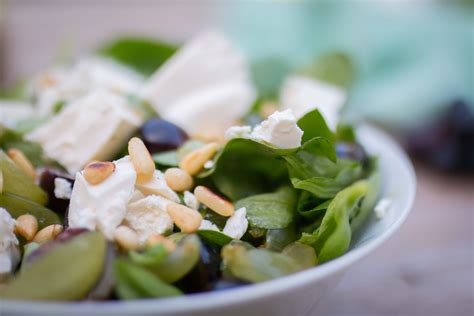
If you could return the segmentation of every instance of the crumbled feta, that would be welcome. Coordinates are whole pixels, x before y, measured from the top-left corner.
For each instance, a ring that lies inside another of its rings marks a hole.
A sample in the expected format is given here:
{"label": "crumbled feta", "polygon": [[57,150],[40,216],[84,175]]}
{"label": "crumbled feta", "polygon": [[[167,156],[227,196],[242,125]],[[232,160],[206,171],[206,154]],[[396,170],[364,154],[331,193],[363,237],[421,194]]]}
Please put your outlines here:
{"label": "crumbled feta", "polygon": [[15,225],[15,221],[7,211],[6,209],[0,207],[0,281],[11,273],[16,267],[20,260],[20,253],[18,245],[18,240],[14,233]]}
{"label": "crumbled feta", "polygon": [[140,191],[136,189],[132,194],[129,200],[129,203],[132,203],[142,199],[145,198],[145,195]]}
{"label": "crumbled feta", "polygon": [[153,178],[149,181],[145,183],[137,183],[136,188],[146,195],[159,195],[164,197],[167,199],[172,201],[176,203],[180,203],[179,197],[176,192],[171,189],[168,185],[166,181],[162,172],[158,170],[155,170]]}
{"label": "crumbled feta", "polygon": [[127,156],[119,160],[115,161],[115,171],[106,179],[102,182],[96,185],[92,185],[85,180],[81,171],[77,173],[70,201],[68,218],[70,227],[83,227],[88,229],[101,231],[107,238],[112,239],[115,228],[119,226],[125,217],[127,209],[127,205],[135,189],[136,173],[130,158]]}
{"label": "crumbled feta", "polygon": [[228,128],[225,133],[225,137],[228,141],[229,140],[236,138],[250,138],[252,130],[251,126],[233,126],[229,128]]}
{"label": "crumbled feta", "polygon": [[335,131],[339,118],[339,112],[346,101],[347,97],[346,93],[342,88],[307,77],[298,75],[291,75],[284,82],[280,96],[280,100],[283,108],[293,110],[298,119],[310,111],[316,108],[320,111],[329,127]]}
{"label": "crumbled feta", "polygon": [[211,221],[207,220],[202,220],[201,223],[200,228],[199,226],[198,230],[209,230],[218,231],[220,232],[219,228],[213,223]]}
{"label": "crumbled feta", "polygon": [[386,216],[389,210],[392,203],[392,200],[388,198],[383,198],[377,203],[374,209],[375,214],[376,218],[380,220]]}
{"label": "crumbled feta", "polygon": [[248,221],[246,217],[246,208],[242,207],[234,212],[234,214],[230,217],[228,219],[223,230],[223,233],[234,239],[240,239],[244,235],[247,230],[248,226]]}
{"label": "crumbled feta", "polygon": [[263,141],[282,149],[295,148],[300,146],[303,132],[297,125],[297,121],[291,109],[288,109],[284,111],[276,111],[265,120],[254,128],[251,134],[252,138],[259,141]]}
{"label": "crumbled feta", "polygon": [[109,159],[119,150],[141,123],[141,119],[126,103],[125,98],[103,90],[94,92],[72,103],[46,123],[27,135],[28,140],[39,143],[47,156],[61,163],[71,174],[80,170],[88,163],[94,160],[104,161]]}
{"label": "crumbled feta", "polygon": [[66,102],[70,102],[82,97],[96,89],[102,89],[121,94],[137,93],[143,81],[142,77],[130,69],[108,59],[98,58],[86,58],[74,64],[70,67],[56,67],[45,71],[37,76],[33,81],[30,88],[33,95],[37,101],[36,106],[40,115],[48,115],[53,114],[55,104],[61,101]]}
{"label": "crumbled feta", "polygon": [[142,199],[128,205],[127,212],[125,218],[125,224],[134,230],[138,235],[140,244],[143,244],[151,236],[155,234],[163,234],[172,230],[173,228],[173,221],[167,212],[166,207],[168,204],[172,202],[158,195],[150,195]]}
{"label": "crumbled feta", "polygon": [[70,199],[71,197],[72,190],[72,186],[70,182],[65,179],[58,177],[54,179],[54,194],[56,198],[61,199]]}
{"label": "crumbled feta", "polygon": [[183,198],[185,205],[195,210],[198,210],[199,208],[199,202],[193,193],[190,192],[185,190]]}
{"label": "crumbled feta", "polygon": [[184,129],[191,134],[195,134],[212,127],[222,132],[246,113],[253,103],[256,94],[250,79],[249,68],[241,53],[234,48],[229,40],[219,33],[209,32],[199,36],[187,43],[163,65],[156,71],[145,85],[141,94],[164,119],[171,121]]}
{"label": "crumbled feta", "polygon": [[213,168],[214,164],[214,161],[212,160],[207,160],[209,161],[205,162],[204,167],[203,165],[204,169],[209,169]]}

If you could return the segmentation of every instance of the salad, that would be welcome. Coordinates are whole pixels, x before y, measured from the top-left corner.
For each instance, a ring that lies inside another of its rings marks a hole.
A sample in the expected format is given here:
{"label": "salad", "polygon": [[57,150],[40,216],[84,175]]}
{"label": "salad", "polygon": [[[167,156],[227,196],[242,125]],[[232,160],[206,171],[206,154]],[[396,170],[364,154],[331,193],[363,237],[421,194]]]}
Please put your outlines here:
{"label": "salad", "polygon": [[[380,185],[376,157],[370,157],[359,143],[352,126],[341,122],[339,113],[347,97],[344,85],[336,85],[328,58],[309,73],[288,74],[278,86],[278,95],[265,94],[253,81],[247,61],[221,33],[204,33],[179,48],[129,39],[103,49],[101,55],[47,69],[29,81],[26,91],[27,100],[0,102],[0,298],[19,300],[122,300],[169,297],[199,292],[223,290],[277,278],[321,265],[346,253],[356,232],[363,228],[378,199]],[[132,61],[133,49],[142,57]]]}

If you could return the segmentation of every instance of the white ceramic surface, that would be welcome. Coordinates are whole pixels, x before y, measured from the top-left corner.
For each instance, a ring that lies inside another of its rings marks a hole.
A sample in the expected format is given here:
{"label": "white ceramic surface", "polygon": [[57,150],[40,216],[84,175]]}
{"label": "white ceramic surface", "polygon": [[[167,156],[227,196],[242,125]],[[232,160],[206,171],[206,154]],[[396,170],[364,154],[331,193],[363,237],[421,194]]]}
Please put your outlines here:
{"label": "white ceramic surface", "polygon": [[176,316],[181,315],[206,316],[223,315],[227,316],[276,315],[286,316],[291,315],[312,315],[319,300],[335,286],[347,268],[377,248],[396,232],[411,210],[415,196],[416,180],[412,165],[402,150],[391,138],[381,131],[368,125],[361,125],[358,129],[358,137],[369,153],[379,155],[382,178],[382,196],[391,198],[393,202],[387,215],[379,221],[372,217],[361,235],[355,238],[349,252],[341,257],[318,267],[275,280],[254,285],[241,287],[236,289],[211,293],[198,294],[170,299],[96,303],[92,302],[76,303],[27,302],[0,301],[0,315],[158,315]]}

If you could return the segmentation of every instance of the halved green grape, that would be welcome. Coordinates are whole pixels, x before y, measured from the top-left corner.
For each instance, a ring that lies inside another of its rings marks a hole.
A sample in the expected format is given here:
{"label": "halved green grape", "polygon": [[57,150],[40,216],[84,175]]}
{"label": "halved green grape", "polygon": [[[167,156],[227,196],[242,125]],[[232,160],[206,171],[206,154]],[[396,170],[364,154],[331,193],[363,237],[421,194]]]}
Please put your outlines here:
{"label": "halved green grape", "polygon": [[200,239],[195,235],[190,235],[183,238],[178,244],[176,249],[172,252],[155,267],[151,269],[159,278],[166,282],[171,283],[176,282],[190,272],[197,263],[199,259],[200,251]]}
{"label": "halved green grape", "polygon": [[45,205],[47,202],[47,194],[39,186],[34,183],[34,180],[23,171],[0,149],[0,168],[3,179],[3,187],[2,194],[8,193],[25,198],[41,205]]}
{"label": "halved green grape", "polygon": [[36,217],[38,221],[39,230],[40,229],[53,224],[61,224],[59,216],[55,213],[49,209],[41,205],[23,197],[16,195],[8,193],[0,194],[0,207],[4,208],[9,212],[12,217],[16,218],[24,214],[30,214]]}
{"label": "halved green grape", "polygon": [[63,244],[57,246],[39,258],[26,269],[21,272],[0,294],[0,297],[8,299],[35,300],[54,300],[61,301],[83,299],[97,282],[101,276],[104,264],[106,249],[106,241],[102,234],[97,232],[91,232],[82,234]]}

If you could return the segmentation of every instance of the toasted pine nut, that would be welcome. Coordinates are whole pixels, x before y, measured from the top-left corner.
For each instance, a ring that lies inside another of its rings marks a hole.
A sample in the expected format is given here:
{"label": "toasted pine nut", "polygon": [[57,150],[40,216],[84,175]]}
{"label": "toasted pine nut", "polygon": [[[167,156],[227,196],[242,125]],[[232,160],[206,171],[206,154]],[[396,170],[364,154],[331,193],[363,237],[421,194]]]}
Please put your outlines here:
{"label": "toasted pine nut", "polygon": [[134,250],[138,249],[139,245],[139,240],[138,236],[136,232],[130,228],[122,225],[115,229],[114,234],[114,238],[117,243],[122,249],[127,250]]}
{"label": "toasted pine nut", "polygon": [[191,233],[197,231],[202,221],[202,217],[200,213],[192,209],[180,204],[174,203],[170,203],[167,207],[167,211],[170,216],[175,224],[180,228],[182,232]]}
{"label": "toasted pine nut", "polygon": [[146,244],[148,248],[150,248],[158,244],[159,243],[163,244],[163,245],[168,252],[172,252],[176,247],[176,244],[171,240],[161,235],[155,235],[157,234],[153,235],[152,235],[147,239]]}
{"label": "toasted pine nut", "polygon": [[29,176],[34,179],[35,179],[36,175],[36,172],[33,166],[27,157],[20,150],[12,148],[12,149],[8,150],[7,155],[13,160],[15,164]]}
{"label": "toasted pine nut", "polygon": [[134,136],[128,143],[128,151],[133,165],[137,174],[137,182],[139,183],[149,181],[153,176],[155,169],[155,165],[153,160],[148,150],[142,140]]}
{"label": "toasted pine nut", "polygon": [[217,195],[207,188],[203,186],[197,186],[194,191],[194,194],[198,201],[205,205],[215,212],[223,216],[227,217],[233,215],[234,211],[234,207],[232,203]]}
{"label": "toasted pine nut", "polygon": [[159,179],[154,177],[150,181],[143,183],[136,183],[136,187],[139,191],[145,195],[159,195],[165,198],[174,202],[179,202],[179,198],[177,194],[169,187],[164,179]]}
{"label": "toasted pine nut", "polygon": [[185,171],[179,168],[170,168],[165,171],[164,176],[167,183],[170,188],[176,191],[180,192],[188,190],[192,188],[193,182],[193,178]]}
{"label": "toasted pine nut", "polygon": [[24,237],[27,241],[31,241],[35,236],[38,230],[38,222],[36,218],[32,215],[29,214],[25,214],[20,216],[16,219],[15,229],[16,233]]}
{"label": "toasted pine nut", "polygon": [[116,166],[113,162],[92,162],[86,166],[83,172],[83,175],[87,182],[93,185],[99,184],[106,180],[115,170]]}
{"label": "toasted pine nut", "polygon": [[203,167],[205,163],[213,157],[216,152],[218,147],[217,143],[213,142],[208,144],[189,153],[183,157],[178,166],[189,174],[193,175],[197,174]]}
{"label": "toasted pine nut", "polygon": [[63,226],[58,224],[54,224],[46,227],[42,229],[37,233],[33,239],[34,242],[40,243],[55,239],[63,230]]}

